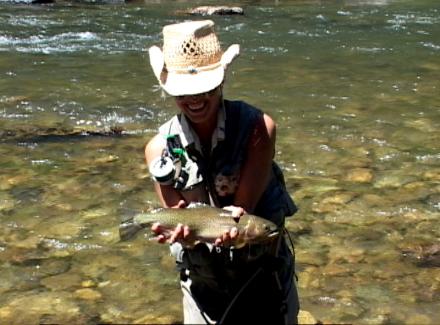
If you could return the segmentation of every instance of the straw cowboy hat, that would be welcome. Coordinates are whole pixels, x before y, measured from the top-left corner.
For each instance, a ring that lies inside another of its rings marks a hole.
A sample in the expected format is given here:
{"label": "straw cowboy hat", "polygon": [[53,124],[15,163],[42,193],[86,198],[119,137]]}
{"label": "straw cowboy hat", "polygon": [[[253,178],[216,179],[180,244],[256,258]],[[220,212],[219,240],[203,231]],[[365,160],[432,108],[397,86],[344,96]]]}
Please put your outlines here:
{"label": "straw cowboy hat", "polygon": [[205,20],[201,21],[192,21],[169,25],[163,27],[163,48],[161,49],[157,46],[152,46],[149,50],[150,63],[154,73],[160,84],[165,91],[172,96],[192,95],[207,92],[215,88],[221,84],[224,78],[225,71],[228,66],[239,53],[239,44],[232,44],[224,53],[221,49],[219,41],[214,31],[214,22],[210,20]]}

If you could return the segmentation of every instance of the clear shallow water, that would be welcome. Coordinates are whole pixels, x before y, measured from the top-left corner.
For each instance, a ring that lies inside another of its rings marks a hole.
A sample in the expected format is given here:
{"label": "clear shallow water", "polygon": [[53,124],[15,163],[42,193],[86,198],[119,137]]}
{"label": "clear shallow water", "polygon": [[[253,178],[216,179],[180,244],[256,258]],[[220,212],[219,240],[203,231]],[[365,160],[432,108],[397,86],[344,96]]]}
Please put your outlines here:
{"label": "clear shallow water", "polygon": [[[310,311],[317,319],[331,323],[437,323],[440,316],[437,306],[440,294],[438,268],[440,193],[439,137],[440,8],[436,1],[319,1],[244,3],[245,16],[214,17],[223,43],[241,43],[243,53],[231,68],[226,89],[227,98],[241,98],[265,110],[278,121],[277,160],[283,167],[290,192],[300,207],[300,212],[286,223],[296,242],[297,262],[302,309]],[[14,323],[62,322],[165,323],[182,321],[177,277],[166,249],[140,237],[129,243],[118,243],[117,226],[120,219],[158,204],[143,159],[143,147],[159,125],[175,112],[171,98],[162,98],[148,64],[146,48],[159,42],[162,25],[186,18],[177,12],[196,3],[134,3],[127,5],[109,6],[57,5],[50,6],[0,5],[0,276],[0,321]],[[114,128],[123,129],[122,135],[104,133]],[[82,131],[98,132],[104,135],[84,136]]]}

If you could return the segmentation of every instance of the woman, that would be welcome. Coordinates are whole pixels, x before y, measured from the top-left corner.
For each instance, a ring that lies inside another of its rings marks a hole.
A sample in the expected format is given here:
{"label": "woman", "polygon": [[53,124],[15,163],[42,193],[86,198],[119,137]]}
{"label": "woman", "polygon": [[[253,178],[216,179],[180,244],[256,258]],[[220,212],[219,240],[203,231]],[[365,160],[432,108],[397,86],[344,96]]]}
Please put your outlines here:
{"label": "woman", "polygon": [[[163,30],[164,45],[162,49],[156,46],[149,48],[150,62],[154,73],[163,89],[172,96],[181,112],[159,128],[159,133],[146,145],[145,156],[155,183],[155,188],[163,207],[184,208],[195,201],[229,209],[235,217],[250,213],[261,216],[274,222],[280,227],[284,227],[284,217],[295,214],[296,208],[285,187],[283,176],[279,168],[273,161],[275,145],[276,127],[272,118],[244,102],[223,100],[223,84],[225,72],[228,66],[239,53],[239,45],[232,45],[223,53],[214,30],[214,24],[211,20],[187,22],[165,26]],[[191,229],[184,225],[178,225],[172,233],[168,233],[157,224],[153,226],[159,242],[168,242],[180,270],[185,323],[246,322],[296,323],[299,306],[294,277],[294,260],[282,235],[271,245],[253,245],[236,250],[228,244],[238,233],[236,227],[219,236],[214,245],[200,244],[192,249],[183,249],[179,242],[191,233]]]}

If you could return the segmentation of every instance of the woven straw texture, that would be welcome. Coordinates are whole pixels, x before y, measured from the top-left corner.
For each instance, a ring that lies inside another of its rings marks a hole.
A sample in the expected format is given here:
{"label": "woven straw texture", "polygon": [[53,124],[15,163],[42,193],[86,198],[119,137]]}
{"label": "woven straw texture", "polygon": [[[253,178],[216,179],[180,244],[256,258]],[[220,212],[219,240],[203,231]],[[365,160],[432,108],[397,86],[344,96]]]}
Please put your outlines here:
{"label": "woven straw texture", "polygon": [[169,71],[173,70],[188,69],[188,67],[200,68],[215,64],[219,62],[223,53],[218,39],[214,32],[213,25],[205,22],[193,22],[175,25],[166,26],[163,31],[164,37],[164,46],[163,50],[166,66]]}

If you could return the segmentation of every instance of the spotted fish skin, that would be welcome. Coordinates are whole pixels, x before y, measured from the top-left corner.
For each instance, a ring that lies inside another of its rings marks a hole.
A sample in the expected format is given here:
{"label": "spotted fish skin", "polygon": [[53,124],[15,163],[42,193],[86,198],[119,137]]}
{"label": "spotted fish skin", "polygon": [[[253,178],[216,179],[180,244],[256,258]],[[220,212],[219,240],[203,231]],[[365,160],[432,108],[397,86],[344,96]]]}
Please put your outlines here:
{"label": "spotted fish skin", "polygon": [[223,209],[202,205],[184,209],[164,208],[155,209],[147,213],[137,214],[130,220],[121,224],[119,230],[121,240],[128,240],[133,237],[141,230],[145,228],[150,228],[154,223],[159,222],[162,228],[166,231],[171,231],[179,224],[187,225],[190,230],[190,235],[185,240],[183,244],[187,246],[193,246],[199,242],[212,243],[225,232],[230,230],[235,226],[238,231],[238,236],[231,243],[234,247],[239,248],[247,244],[253,244],[265,242],[277,237],[279,230],[274,223],[264,218],[249,214],[245,214],[239,218],[232,217],[231,212]]}

